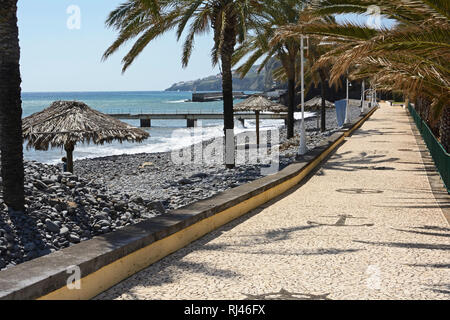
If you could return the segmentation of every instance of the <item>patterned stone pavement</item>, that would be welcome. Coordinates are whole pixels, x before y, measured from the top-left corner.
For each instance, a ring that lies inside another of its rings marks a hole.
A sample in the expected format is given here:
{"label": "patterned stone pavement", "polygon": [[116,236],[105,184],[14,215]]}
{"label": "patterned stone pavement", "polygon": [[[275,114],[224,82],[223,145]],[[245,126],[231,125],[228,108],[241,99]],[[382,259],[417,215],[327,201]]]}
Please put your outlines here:
{"label": "patterned stone pavement", "polygon": [[382,105],[362,127],[353,134],[307,182],[279,198],[228,224],[147,268],[99,295],[96,299],[448,299],[450,295],[450,227],[433,195],[406,111],[401,108]]}

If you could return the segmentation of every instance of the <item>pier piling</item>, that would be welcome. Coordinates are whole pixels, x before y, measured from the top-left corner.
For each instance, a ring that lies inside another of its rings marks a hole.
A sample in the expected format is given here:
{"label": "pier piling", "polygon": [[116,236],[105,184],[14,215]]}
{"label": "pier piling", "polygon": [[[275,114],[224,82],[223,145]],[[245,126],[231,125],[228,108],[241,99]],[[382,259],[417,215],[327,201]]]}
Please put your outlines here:
{"label": "pier piling", "polygon": [[140,122],[140,127],[151,127],[151,119],[142,119],[141,117]]}
{"label": "pier piling", "polygon": [[187,119],[187,127],[190,128],[197,127],[197,119]]}

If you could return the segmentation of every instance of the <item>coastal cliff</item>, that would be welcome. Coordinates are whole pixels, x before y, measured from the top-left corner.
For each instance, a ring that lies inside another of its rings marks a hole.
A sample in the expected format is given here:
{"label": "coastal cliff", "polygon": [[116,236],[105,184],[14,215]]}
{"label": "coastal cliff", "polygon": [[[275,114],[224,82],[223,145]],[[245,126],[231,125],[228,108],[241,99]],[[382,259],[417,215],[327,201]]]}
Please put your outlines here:
{"label": "coastal cliff", "polygon": [[[233,72],[233,91],[264,91],[269,90],[278,85],[278,82],[273,81],[272,72],[272,68],[264,68],[260,73],[256,72],[259,66],[253,66],[246,76],[242,80],[236,72]],[[175,83],[170,87],[164,91],[222,91],[222,83],[221,74],[217,74],[200,79]]]}

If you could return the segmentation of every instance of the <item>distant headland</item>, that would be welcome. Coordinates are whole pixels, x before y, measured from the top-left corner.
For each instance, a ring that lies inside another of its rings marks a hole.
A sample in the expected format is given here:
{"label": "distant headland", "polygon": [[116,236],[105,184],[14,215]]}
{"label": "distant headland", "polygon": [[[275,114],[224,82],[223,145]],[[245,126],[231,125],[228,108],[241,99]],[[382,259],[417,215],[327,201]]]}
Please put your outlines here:
{"label": "distant headland", "polygon": [[[251,69],[243,79],[235,72],[233,72],[233,91],[267,91],[279,85],[278,82],[273,81],[272,70],[263,69],[259,74],[257,71],[260,66],[253,66]],[[222,91],[221,73],[200,79],[175,83],[170,87],[164,90],[167,91]]]}

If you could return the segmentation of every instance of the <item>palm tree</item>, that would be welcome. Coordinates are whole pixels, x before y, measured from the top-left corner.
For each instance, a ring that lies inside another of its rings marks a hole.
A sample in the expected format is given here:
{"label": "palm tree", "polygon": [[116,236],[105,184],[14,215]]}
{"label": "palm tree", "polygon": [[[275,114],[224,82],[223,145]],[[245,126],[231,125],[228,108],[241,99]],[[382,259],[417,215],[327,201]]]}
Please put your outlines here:
{"label": "palm tree", "polygon": [[247,60],[237,69],[242,78],[246,75],[251,68],[259,59],[263,59],[258,69],[258,73],[269,63],[275,58],[281,62],[282,68],[282,76],[287,78],[288,88],[288,107],[287,130],[287,139],[294,137],[294,123],[295,91],[298,72],[300,43],[299,39],[290,38],[281,40],[274,43],[270,43],[278,27],[281,26],[299,22],[301,16],[300,14],[309,1],[289,0],[266,0],[260,16],[261,20],[255,27],[253,31],[253,35],[248,37],[239,47],[236,51],[233,58],[233,65],[238,64],[244,57],[248,56]]}
{"label": "palm tree", "polygon": [[[287,80],[288,84],[288,110],[287,133],[288,139],[293,137],[294,133],[294,117],[295,97],[296,89],[299,85],[300,61],[300,54],[299,56],[300,44],[299,37],[281,38],[273,38],[279,27],[298,23],[318,20],[319,18],[304,13],[304,9],[312,2],[307,0],[300,1],[296,0],[267,0],[261,15],[264,22],[259,24],[254,31],[255,35],[248,37],[246,41],[237,49],[233,58],[233,64],[236,64],[246,56],[250,55],[246,60],[237,70],[243,78],[256,61],[263,58],[258,70],[260,71],[275,58],[281,62],[282,67],[275,70],[274,74],[277,80]],[[308,89],[313,82],[317,86],[320,82],[321,88],[322,103],[321,112],[321,130],[325,132],[325,85],[327,81],[329,67],[325,66],[315,69],[313,73],[309,68],[324,53],[330,48],[319,39],[311,39],[306,57],[307,61],[305,78]],[[330,16],[326,16],[319,19],[327,22],[335,22],[334,18]]]}
{"label": "palm tree", "polygon": [[1,162],[1,172],[3,188],[3,196],[5,204],[10,208],[16,211],[24,211],[24,179],[22,126],[21,91],[21,81],[19,65],[20,53],[18,34],[17,17],[17,0],[0,0],[0,140]]}
{"label": "palm tree", "polygon": [[446,149],[450,151],[448,127],[450,107],[448,102],[450,98],[450,26],[449,22],[450,14],[450,2],[443,0],[419,0],[415,1],[385,0],[346,0],[344,4],[341,0],[322,0],[315,3],[310,13],[317,16],[352,12],[357,13],[365,13],[370,5],[379,5],[384,16],[396,20],[396,25],[391,29],[382,29],[378,30],[348,22],[343,24],[331,23],[325,24],[318,21],[313,23],[292,25],[281,28],[277,36],[283,39],[307,33],[312,36],[327,37],[340,45],[321,57],[317,63],[319,65],[332,62],[331,81],[335,82],[353,65],[359,66],[351,73],[351,77],[357,79],[370,77],[375,85],[382,90],[396,90],[408,93],[407,98],[413,101],[420,97],[431,102],[431,108],[435,118],[441,118],[441,126],[440,133],[441,141]]}
{"label": "palm tree", "polygon": [[[321,133],[322,132],[326,131],[326,106],[325,87],[328,83],[327,79],[329,78],[331,66],[324,63],[324,64],[315,67],[316,63],[321,57],[322,55],[332,49],[332,45],[326,42],[325,42],[323,38],[310,38],[309,41],[307,55],[306,54],[307,64],[305,77],[307,84],[308,83],[307,87],[311,88],[312,85],[316,86],[320,85],[321,93],[320,126]],[[330,16],[329,21],[334,20]]]}
{"label": "palm tree", "polygon": [[235,166],[234,148],[234,124],[232,82],[232,58],[237,42],[243,42],[247,33],[247,27],[253,23],[253,14],[260,6],[259,1],[254,0],[129,0],[110,13],[106,22],[107,26],[115,28],[119,33],[117,40],[107,49],[104,55],[105,60],[130,39],[138,38],[131,49],[123,59],[123,73],[131,65],[136,58],[152,40],[170,30],[175,29],[179,40],[189,23],[189,27],[183,46],[182,66],[187,66],[192,52],[196,35],[207,33],[212,28],[214,36],[214,45],[211,53],[213,66],[220,62],[222,74],[223,105],[224,111],[225,155],[227,169]]}

